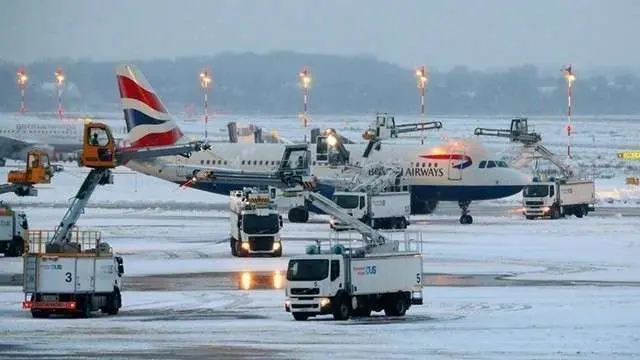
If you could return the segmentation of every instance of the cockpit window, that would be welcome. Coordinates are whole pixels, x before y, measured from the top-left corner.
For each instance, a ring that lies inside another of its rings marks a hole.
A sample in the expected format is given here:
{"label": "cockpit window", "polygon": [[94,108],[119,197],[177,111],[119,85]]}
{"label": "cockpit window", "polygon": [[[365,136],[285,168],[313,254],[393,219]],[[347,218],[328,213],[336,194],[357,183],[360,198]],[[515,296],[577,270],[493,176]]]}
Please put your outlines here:
{"label": "cockpit window", "polygon": [[496,167],[496,165],[495,161],[491,160],[489,162],[488,160],[487,167],[488,168],[492,168]]}
{"label": "cockpit window", "polygon": [[479,164],[479,168],[485,168],[486,166],[487,161],[486,160],[482,160]]}
{"label": "cockpit window", "polygon": [[504,161],[498,161],[497,163],[499,167],[504,168],[508,168],[508,166],[506,162]]}

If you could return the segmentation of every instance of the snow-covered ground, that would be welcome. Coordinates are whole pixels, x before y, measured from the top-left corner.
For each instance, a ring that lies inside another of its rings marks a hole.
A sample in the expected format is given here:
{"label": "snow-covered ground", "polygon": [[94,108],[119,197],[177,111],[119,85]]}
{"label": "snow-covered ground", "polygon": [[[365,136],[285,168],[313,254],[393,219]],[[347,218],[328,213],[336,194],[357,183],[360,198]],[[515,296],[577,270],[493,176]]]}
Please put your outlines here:
{"label": "snow-covered ground", "polygon": [[[146,358],[281,358],[320,359],[329,356],[358,359],[385,358],[477,359],[636,359],[640,357],[640,323],[635,315],[640,313],[640,242],[638,217],[601,217],[597,215],[553,221],[525,221],[520,215],[479,216],[472,226],[461,226],[453,215],[420,216],[410,230],[422,232],[425,274],[425,305],[412,307],[404,318],[375,317],[339,322],[316,318],[305,323],[295,322],[283,308],[283,290],[229,290],[212,277],[205,288],[187,291],[139,291],[125,283],[121,313],[115,317],[97,316],[90,319],[34,319],[19,307],[23,296],[18,286],[0,287],[0,334],[3,340],[0,355],[27,358],[42,356]],[[104,238],[124,256],[125,272],[131,283],[143,281],[145,276],[163,274],[184,274],[171,281],[187,281],[199,274],[283,270],[289,255],[301,253],[314,239],[328,236],[328,224],[319,221],[308,224],[285,224],[284,258],[233,258],[228,251],[226,217],[223,211],[102,209],[88,209],[78,224],[85,229],[101,229]],[[33,227],[53,228],[65,209],[27,208]],[[20,259],[0,259],[0,274],[20,274],[22,265]]]}

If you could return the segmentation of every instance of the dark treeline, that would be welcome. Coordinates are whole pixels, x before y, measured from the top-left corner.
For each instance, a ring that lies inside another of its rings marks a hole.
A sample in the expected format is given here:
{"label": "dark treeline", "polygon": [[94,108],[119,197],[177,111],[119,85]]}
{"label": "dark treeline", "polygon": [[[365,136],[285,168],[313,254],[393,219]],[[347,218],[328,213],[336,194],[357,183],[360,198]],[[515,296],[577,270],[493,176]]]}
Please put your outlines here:
{"label": "dark treeline", "polygon": [[[213,85],[210,90],[210,106],[220,112],[278,114],[294,114],[302,110],[302,95],[297,73],[304,65],[308,66],[313,76],[310,98],[310,112],[315,113],[368,113],[378,111],[401,113],[415,113],[418,109],[419,95],[412,69],[407,69],[366,56],[349,57],[283,52],[275,52],[263,55],[248,53],[226,53],[209,57],[189,57],[166,60],[135,61],[172,112],[181,113],[190,103],[200,108],[202,97],[199,86],[198,74],[203,67],[209,68],[213,76]],[[459,66],[447,72],[432,69],[427,86],[427,112],[431,114],[492,114],[556,114],[564,112],[566,107],[566,84],[560,70],[543,72],[530,64],[499,71],[478,71]],[[119,109],[118,94],[115,79],[115,62],[75,61],[38,61],[26,66],[28,73],[27,106],[30,111],[54,111],[56,104],[56,93],[52,77],[57,66],[61,66],[68,77],[63,100],[67,109],[79,111],[113,111]],[[640,114],[640,81],[634,73],[620,73],[608,76],[578,72],[574,90],[575,114]],[[0,61],[0,111],[17,111],[19,104],[19,93],[16,83],[17,64]]]}

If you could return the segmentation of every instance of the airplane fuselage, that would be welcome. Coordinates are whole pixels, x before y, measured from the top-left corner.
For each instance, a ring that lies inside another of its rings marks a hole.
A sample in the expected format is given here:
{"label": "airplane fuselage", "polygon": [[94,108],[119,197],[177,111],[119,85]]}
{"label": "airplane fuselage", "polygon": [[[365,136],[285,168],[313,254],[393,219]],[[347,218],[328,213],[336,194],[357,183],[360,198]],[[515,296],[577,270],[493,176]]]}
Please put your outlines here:
{"label": "airplane fuselage", "polygon": [[[367,159],[362,157],[366,144],[351,144],[344,146],[349,150],[351,163],[380,162],[394,161],[401,166],[413,197],[423,201],[467,201],[497,199],[517,194],[528,181],[523,174],[511,168],[498,166],[498,159],[479,144],[470,142],[468,154],[450,156],[454,151],[450,143],[433,146],[383,144],[381,151],[373,151]],[[197,166],[249,170],[271,170],[277,168],[285,147],[283,144],[256,144],[226,143],[214,145],[212,150],[194,153],[189,159],[180,156],[159,158],[149,162],[131,162],[127,166],[137,171],[182,185],[193,176],[193,167]],[[225,183],[218,181],[200,181],[189,186],[202,190],[224,195],[245,185],[236,183]],[[341,168],[321,164],[315,160],[316,156],[315,146],[311,145],[312,173],[320,178],[332,176],[340,172]],[[320,190],[326,195],[331,195],[333,188],[325,186]],[[490,160],[495,163],[495,167],[487,168],[486,163]],[[485,167],[479,168],[481,161],[485,161]],[[181,164],[191,166],[188,168],[180,168]]]}

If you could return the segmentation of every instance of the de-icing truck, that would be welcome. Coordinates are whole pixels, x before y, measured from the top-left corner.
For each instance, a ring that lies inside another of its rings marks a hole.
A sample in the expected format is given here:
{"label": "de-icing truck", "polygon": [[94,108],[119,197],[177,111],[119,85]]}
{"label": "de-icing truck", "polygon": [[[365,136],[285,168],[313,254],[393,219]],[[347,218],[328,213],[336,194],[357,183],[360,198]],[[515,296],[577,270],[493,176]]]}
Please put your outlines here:
{"label": "de-icing truck", "polygon": [[540,217],[548,217],[555,219],[569,215],[574,215],[580,218],[595,210],[594,206],[595,202],[595,186],[593,181],[589,180],[573,180],[559,179],[551,177],[548,181],[540,182],[538,178],[534,178],[534,182],[524,187],[523,192],[523,198],[524,214],[527,219],[534,219]]}
{"label": "de-icing truck", "polygon": [[283,221],[277,210],[277,205],[275,204],[276,188],[270,186],[266,191],[255,188],[247,188],[231,191],[229,200],[230,216],[230,244],[232,256],[246,256],[264,254],[278,257],[282,256],[282,245],[280,235]]}

